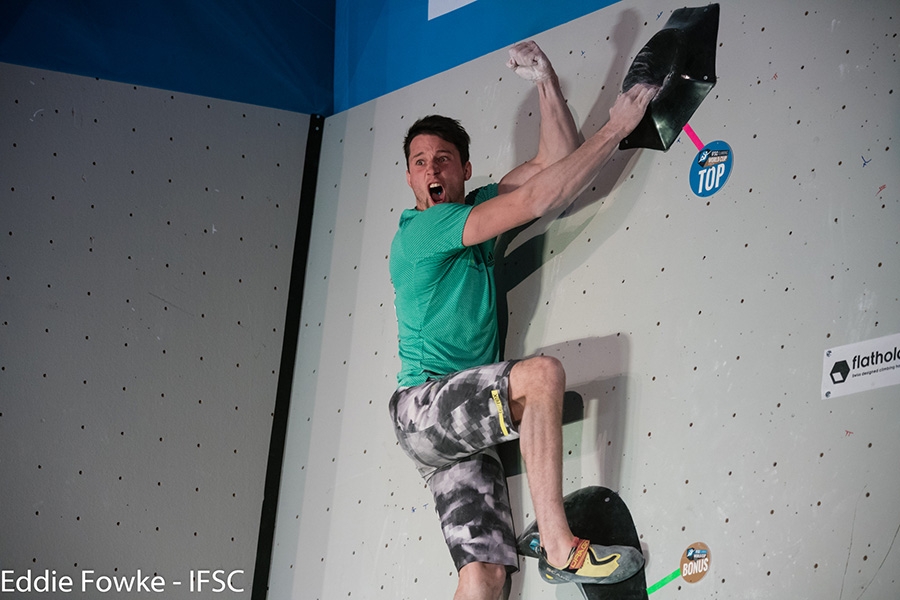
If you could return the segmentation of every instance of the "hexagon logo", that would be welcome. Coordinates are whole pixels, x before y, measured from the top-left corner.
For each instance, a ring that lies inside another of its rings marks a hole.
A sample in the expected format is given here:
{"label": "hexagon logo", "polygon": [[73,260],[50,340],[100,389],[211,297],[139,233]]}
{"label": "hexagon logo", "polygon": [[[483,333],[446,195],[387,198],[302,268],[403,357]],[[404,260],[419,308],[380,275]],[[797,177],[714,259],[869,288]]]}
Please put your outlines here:
{"label": "hexagon logo", "polygon": [[832,382],[835,384],[845,383],[850,372],[850,368],[847,362],[842,360],[835,363],[830,374]]}

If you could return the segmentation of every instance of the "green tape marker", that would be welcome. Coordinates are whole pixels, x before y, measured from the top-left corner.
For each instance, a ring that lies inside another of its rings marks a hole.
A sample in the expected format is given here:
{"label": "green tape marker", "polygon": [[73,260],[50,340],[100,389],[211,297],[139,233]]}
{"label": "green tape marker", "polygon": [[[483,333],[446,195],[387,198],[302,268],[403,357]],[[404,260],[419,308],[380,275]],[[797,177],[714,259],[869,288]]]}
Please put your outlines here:
{"label": "green tape marker", "polygon": [[660,589],[672,581],[680,576],[681,569],[679,568],[670,574],[648,588],[647,589],[648,595],[652,594]]}

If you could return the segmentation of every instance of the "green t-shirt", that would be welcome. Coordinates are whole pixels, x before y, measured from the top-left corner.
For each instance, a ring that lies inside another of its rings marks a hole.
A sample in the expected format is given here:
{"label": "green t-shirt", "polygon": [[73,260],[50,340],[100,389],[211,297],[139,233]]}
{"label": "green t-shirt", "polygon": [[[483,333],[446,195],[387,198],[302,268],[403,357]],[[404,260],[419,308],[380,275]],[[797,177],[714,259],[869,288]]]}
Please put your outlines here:
{"label": "green t-shirt", "polygon": [[390,272],[395,291],[395,308],[398,321],[401,370],[397,377],[400,386],[411,386],[425,382],[430,377],[441,376],[468,368],[499,361],[499,341],[493,268],[494,239],[472,247],[463,246],[462,239],[464,226],[472,207],[497,196],[497,184],[491,184],[469,193],[466,204],[439,204],[425,210],[408,209],[401,214],[399,229],[392,242],[390,257]]}

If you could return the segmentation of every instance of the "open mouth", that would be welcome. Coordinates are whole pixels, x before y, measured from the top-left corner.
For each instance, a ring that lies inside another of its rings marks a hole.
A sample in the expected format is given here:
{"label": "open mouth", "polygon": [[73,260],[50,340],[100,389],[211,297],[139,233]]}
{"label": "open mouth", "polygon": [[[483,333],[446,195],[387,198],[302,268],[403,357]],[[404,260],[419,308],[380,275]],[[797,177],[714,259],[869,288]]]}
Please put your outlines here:
{"label": "open mouth", "polygon": [[429,193],[432,200],[435,204],[440,203],[444,201],[444,191],[443,187],[439,184],[434,183],[429,186]]}

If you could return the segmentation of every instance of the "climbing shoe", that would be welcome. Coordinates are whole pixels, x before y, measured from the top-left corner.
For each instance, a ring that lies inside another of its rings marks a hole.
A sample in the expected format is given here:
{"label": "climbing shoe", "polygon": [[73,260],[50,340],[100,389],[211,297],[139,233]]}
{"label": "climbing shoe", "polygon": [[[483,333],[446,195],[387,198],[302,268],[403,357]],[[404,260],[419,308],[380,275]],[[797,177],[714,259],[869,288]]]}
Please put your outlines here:
{"label": "climbing shoe", "polygon": [[539,572],[542,579],[552,584],[569,583],[584,583],[607,584],[617,583],[633,576],[642,568],[644,560],[640,551],[630,546],[612,546],[592,545],[589,540],[576,538],[566,566],[561,568],[550,565],[542,548],[539,560]]}

